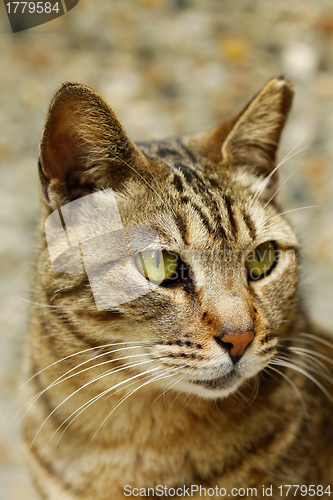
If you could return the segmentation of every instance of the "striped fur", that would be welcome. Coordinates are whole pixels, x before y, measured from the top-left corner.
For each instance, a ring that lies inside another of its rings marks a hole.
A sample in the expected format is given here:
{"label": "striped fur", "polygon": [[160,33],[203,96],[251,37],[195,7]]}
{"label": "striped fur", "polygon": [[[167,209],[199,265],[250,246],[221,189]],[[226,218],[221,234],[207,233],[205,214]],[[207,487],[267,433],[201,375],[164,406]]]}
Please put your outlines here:
{"label": "striped fur", "polygon": [[[124,485],[145,489],[162,485],[173,487],[195,484],[216,488],[258,487],[260,497],[263,484],[277,486],[281,484],[328,484],[333,476],[332,448],[333,442],[329,376],[320,363],[329,362],[325,337],[313,337],[314,331],[306,317],[298,291],[299,252],[296,235],[272,197],[276,188],[275,154],[294,90],[284,79],[272,79],[239,116],[208,132],[173,140],[133,144],[113,112],[98,94],[83,85],[65,84],[52,101],[42,139],[40,159],[41,199],[40,243],[36,255],[33,280],[31,324],[25,363],[26,384],[24,437],[27,444],[30,469],[41,498],[52,500],[116,500],[124,498]],[[149,226],[158,232],[162,248],[178,254],[186,265],[189,277],[173,286],[161,286],[132,301],[98,312],[86,274],[58,273],[51,265],[45,235],[45,218],[67,202],[96,191],[102,204],[109,202],[106,188],[113,188],[124,226]],[[273,272],[257,282],[248,282],[244,268],[247,253],[266,241],[274,241],[280,255]],[[226,333],[254,331],[254,338],[239,361],[234,365],[220,341]],[[319,379],[321,391],[311,378]]]}

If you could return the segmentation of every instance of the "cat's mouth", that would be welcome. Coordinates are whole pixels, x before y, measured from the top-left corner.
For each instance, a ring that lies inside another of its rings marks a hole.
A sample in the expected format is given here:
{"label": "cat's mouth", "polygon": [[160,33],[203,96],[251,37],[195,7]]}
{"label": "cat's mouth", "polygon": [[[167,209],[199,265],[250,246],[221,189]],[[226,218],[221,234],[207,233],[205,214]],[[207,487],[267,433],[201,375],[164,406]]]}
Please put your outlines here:
{"label": "cat's mouth", "polygon": [[224,375],[217,378],[206,380],[191,380],[191,383],[202,386],[206,389],[213,390],[229,389],[230,387],[234,385],[237,375],[235,370],[231,370],[227,375]]}

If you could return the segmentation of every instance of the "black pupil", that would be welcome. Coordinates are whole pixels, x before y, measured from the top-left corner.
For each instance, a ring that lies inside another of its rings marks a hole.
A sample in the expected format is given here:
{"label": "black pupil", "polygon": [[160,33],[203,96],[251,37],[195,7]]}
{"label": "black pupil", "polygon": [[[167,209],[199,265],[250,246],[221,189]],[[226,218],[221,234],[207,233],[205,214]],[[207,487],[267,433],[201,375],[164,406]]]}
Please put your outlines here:
{"label": "black pupil", "polygon": [[156,265],[158,269],[160,262],[160,253],[158,250],[156,260]]}

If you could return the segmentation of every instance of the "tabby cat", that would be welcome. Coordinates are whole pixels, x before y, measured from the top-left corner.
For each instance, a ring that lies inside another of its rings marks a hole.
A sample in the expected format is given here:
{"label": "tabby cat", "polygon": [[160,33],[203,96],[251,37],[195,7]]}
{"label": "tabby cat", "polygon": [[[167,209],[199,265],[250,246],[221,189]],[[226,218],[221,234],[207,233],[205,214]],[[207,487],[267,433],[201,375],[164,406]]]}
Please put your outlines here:
{"label": "tabby cat", "polygon": [[[333,476],[333,423],[329,371],[332,344],[309,324],[298,290],[299,251],[297,237],[276,201],[277,182],[276,151],[293,98],[293,86],[282,78],[272,78],[237,117],[225,122],[210,131],[169,140],[134,144],[107,103],[93,90],[81,84],[64,83],[50,105],[40,147],[41,212],[39,248],[36,254],[32,296],[33,305],[25,371],[24,437],[28,447],[28,463],[41,498],[52,500],[116,500],[134,496],[193,498],[231,496],[238,498],[248,496],[281,498],[287,494],[284,485],[300,485],[288,494],[297,498],[328,497]],[[52,236],[47,235],[51,219],[59,222]]]}

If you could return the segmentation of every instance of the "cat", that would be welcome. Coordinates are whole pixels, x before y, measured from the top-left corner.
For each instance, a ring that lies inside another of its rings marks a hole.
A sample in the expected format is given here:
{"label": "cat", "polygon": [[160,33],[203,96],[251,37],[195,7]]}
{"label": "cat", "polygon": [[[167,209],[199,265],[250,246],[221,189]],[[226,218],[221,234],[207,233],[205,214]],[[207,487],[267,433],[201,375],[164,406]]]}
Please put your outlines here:
{"label": "cat", "polygon": [[41,498],[51,500],[116,500],[134,496],[193,498],[225,496],[284,497],[288,491],[284,485],[301,485],[290,492],[297,498],[328,497],[333,476],[333,424],[329,369],[333,344],[309,323],[298,287],[299,245],[295,233],[276,201],[278,174],[276,151],[293,99],[294,87],[283,78],[272,78],[240,114],[209,131],[170,140],[133,144],[113,111],[98,93],[81,84],[63,83],[50,105],[41,141],[39,162],[41,214],[32,288],[31,325],[24,366],[25,378],[24,433],[31,473]]}

